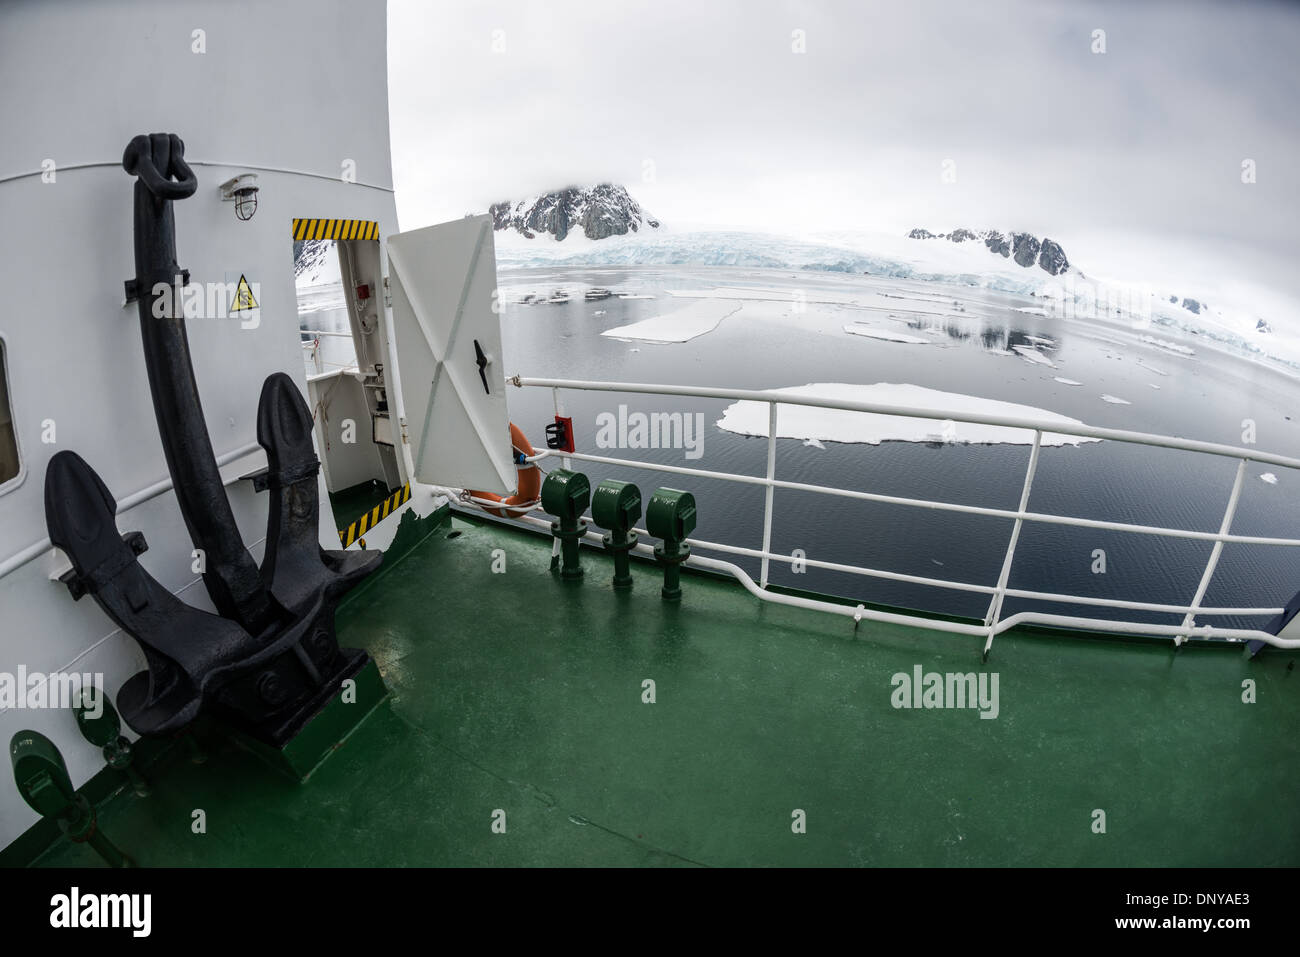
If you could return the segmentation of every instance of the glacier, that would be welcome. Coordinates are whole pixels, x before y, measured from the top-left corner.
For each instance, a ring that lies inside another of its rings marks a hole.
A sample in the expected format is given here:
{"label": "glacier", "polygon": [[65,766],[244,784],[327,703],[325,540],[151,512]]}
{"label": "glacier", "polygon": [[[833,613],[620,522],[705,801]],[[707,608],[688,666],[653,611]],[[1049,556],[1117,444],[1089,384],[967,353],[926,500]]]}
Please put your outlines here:
{"label": "glacier", "polygon": [[[496,241],[497,263],[503,270],[592,266],[715,266],[852,275],[970,287],[1043,301],[1045,305],[1019,307],[1022,313],[1036,317],[1091,318],[1137,330],[1160,331],[1147,342],[1172,353],[1190,357],[1196,351],[1163,337],[1167,335],[1187,336],[1248,358],[1265,359],[1286,366],[1289,373],[1300,369],[1300,335],[1288,331],[1298,325],[1293,317],[1261,317],[1248,308],[1206,307],[1195,313],[1179,304],[1188,300],[1138,284],[1087,276],[1073,265],[1059,277],[989,254],[982,244],[927,243],[892,234],[847,232],[792,236],[718,228],[675,231],[666,227],[652,235],[645,232],[596,240],[573,234],[564,243],[542,236],[531,240],[504,233]],[[711,294],[757,299],[752,292],[718,293]],[[788,290],[771,290],[771,298],[790,298]],[[818,290],[816,298],[834,299],[836,294]]]}

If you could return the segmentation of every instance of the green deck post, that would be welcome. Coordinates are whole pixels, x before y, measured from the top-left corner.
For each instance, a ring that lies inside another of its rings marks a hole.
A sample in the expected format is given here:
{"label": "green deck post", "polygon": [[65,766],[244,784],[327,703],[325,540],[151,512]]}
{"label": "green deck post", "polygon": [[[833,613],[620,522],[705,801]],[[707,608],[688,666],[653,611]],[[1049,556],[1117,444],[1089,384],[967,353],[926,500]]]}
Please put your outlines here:
{"label": "green deck post", "polygon": [[566,581],[578,581],[584,576],[579,557],[579,539],[585,535],[588,525],[580,518],[590,505],[591,497],[589,480],[585,474],[564,469],[556,469],[548,474],[541,490],[541,500],[543,509],[558,519],[551,526],[552,534],[561,541],[561,578]]}
{"label": "green deck post", "polygon": [[696,506],[692,493],[666,488],[658,488],[652,495],[646,511],[647,529],[650,534],[662,540],[662,544],[654,547],[655,558],[664,568],[664,583],[661,594],[665,601],[677,601],[681,599],[680,576],[680,565],[690,557],[690,549],[685,540],[696,527]]}
{"label": "green deck post", "polygon": [[640,489],[632,483],[604,479],[597,487],[592,497],[592,514],[596,525],[609,530],[602,537],[603,546],[613,554],[615,569],[613,584],[614,589],[631,588],[633,581],[630,571],[629,551],[637,545],[637,534],[632,530],[642,513]]}
{"label": "green deck post", "polygon": [[39,732],[24,730],[14,735],[10,744],[11,759],[16,785],[23,798],[40,816],[56,820],[61,831],[74,843],[87,843],[112,867],[133,867],[134,861],[118,849],[97,826],[95,810],[85,796],[76,793],[61,754],[53,742]]}
{"label": "green deck post", "polygon": [[135,793],[141,797],[148,796],[150,792],[149,784],[133,765],[134,754],[131,744],[121,733],[121,721],[114,707],[101,688],[98,692],[97,708],[91,709],[84,691],[75,709],[75,715],[78,727],[85,739],[93,745],[100,747],[106,762],[109,767],[124,774],[130,782]]}

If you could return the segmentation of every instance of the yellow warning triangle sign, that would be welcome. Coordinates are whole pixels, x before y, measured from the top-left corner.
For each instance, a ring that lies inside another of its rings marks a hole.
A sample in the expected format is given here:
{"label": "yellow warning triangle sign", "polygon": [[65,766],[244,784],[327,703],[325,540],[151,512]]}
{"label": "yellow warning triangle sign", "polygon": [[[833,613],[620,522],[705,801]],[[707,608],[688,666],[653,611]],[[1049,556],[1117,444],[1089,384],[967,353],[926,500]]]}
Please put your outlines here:
{"label": "yellow warning triangle sign", "polygon": [[235,293],[230,312],[258,309],[259,305],[254,297],[251,287],[243,274],[241,274]]}

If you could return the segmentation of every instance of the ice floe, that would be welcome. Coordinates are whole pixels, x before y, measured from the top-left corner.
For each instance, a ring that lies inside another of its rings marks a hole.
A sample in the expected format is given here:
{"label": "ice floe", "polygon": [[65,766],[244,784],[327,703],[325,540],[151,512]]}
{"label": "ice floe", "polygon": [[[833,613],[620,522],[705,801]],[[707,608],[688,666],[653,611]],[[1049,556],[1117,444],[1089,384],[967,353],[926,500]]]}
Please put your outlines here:
{"label": "ice floe", "polygon": [[685,342],[712,331],[724,319],[740,310],[742,305],[701,299],[673,312],[603,331],[601,335],[621,339],[631,339],[665,343],[678,343]]}
{"label": "ice floe", "polygon": [[1056,369],[1055,364],[1048,357],[1037,351],[1034,347],[1017,344],[1012,347],[1022,358],[1032,363],[1045,365]]}
{"label": "ice floe", "polygon": [[1099,397],[1107,403],[1123,405],[1131,405],[1132,403],[1128,400],[1107,394],[1103,394]]}
{"label": "ice floe", "polygon": [[843,326],[843,331],[855,335],[891,342],[909,344],[930,344],[930,340],[914,336],[888,331],[875,329],[859,323],[851,323]]}
{"label": "ice floe", "polygon": [[1053,377],[1056,382],[1070,386],[1083,386],[1082,382],[1058,376]]}
{"label": "ice floe", "polygon": [[[959,410],[973,414],[1022,417],[1066,425],[1081,425],[1080,420],[1031,406],[961,394],[939,391],[912,384],[884,383],[865,384],[816,383],[772,390],[768,394],[817,398],[826,400],[877,403],[920,410],[939,410],[945,413],[942,418],[925,418],[781,404],[778,413],[778,437],[808,441],[877,444],[886,441],[941,442],[980,444],[1032,444],[1034,431],[1003,426],[945,421],[948,412]],[[767,437],[769,420],[768,404],[762,401],[744,400],[728,405],[717,424],[721,429],[739,434]],[[1043,446],[1077,445],[1097,439],[1043,432]]]}
{"label": "ice floe", "polygon": [[1259,476],[1261,480],[1269,484],[1276,484],[1278,480],[1275,474],[1267,471]]}

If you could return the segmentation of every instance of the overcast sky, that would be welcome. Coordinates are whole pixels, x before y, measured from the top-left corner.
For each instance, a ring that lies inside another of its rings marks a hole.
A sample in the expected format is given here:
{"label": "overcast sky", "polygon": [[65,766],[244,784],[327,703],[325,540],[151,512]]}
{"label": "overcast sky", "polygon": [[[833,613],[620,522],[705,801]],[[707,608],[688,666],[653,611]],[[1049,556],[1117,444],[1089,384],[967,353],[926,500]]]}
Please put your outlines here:
{"label": "overcast sky", "polygon": [[[777,232],[1002,226],[1050,235],[1085,272],[1139,280],[1218,275],[1227,282],[1268,283],[1299,296],[1300,120],[1300,7],[1259,3],[1025,3],[726,0],[515,0],[511,2],[389,2],[389,80],[395,181],[402,227],[409,228],[483,211],[489,203],[575,183],[619,182],[667,225],[725,224]],[[1242,161],[1255,160],[1257,183],[1242,184]],[[1094,30],[1104,30],[1105,53],[1093,53]],[[943,183],[944,161],[951,159],[957,182]],[[805,53],[793,52],[795,30],[803,31]]]}

